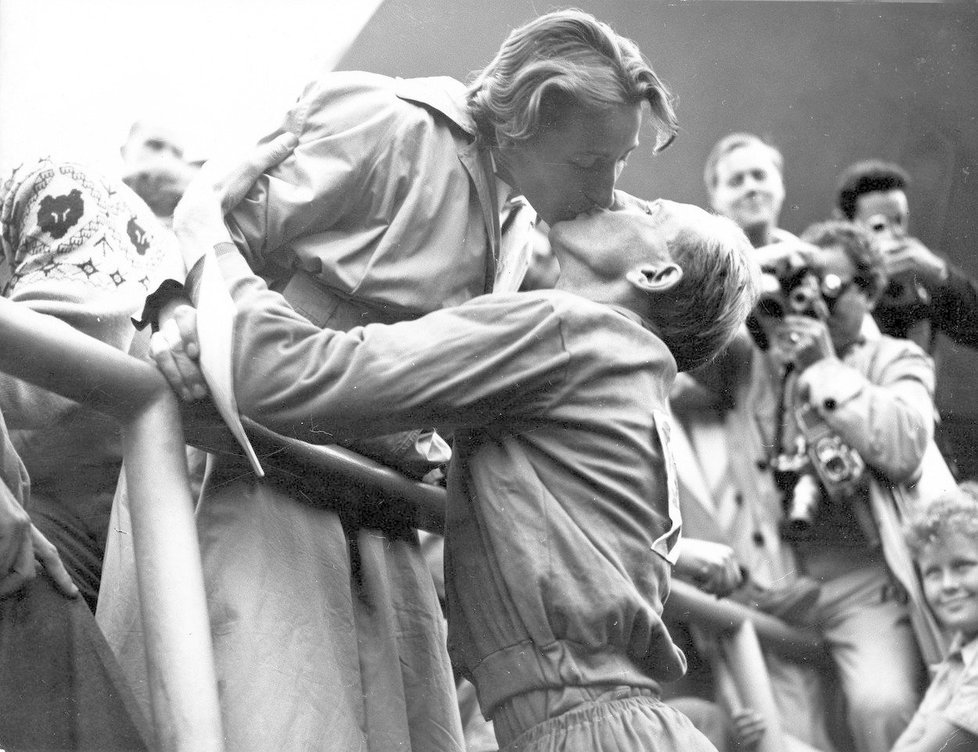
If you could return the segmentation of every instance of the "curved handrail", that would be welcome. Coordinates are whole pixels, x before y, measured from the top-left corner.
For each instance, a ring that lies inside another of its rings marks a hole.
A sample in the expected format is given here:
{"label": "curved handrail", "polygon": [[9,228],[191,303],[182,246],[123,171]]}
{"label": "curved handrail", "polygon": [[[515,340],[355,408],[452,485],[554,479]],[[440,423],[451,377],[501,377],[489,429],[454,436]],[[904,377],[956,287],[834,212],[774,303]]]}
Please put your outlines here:
{"label": "curved handrail", "polygon": [[146,635],[147,664],[156,741],[159,749],[186,752],[223,751],[223,734],[201,564],[193,514],[194,503],[190,493],[178,403],[156,367],[136,359],[78,331],[57,319],[0,297],[0,367],[2,371],[117,418],[122,423],[126,479],[130,495],[137,579]]}
{"label": "curved handrail", "polygon": [[[440,534],[444,533],[446,494],[442,488],[408,479],[399,472],[344,448],[333,445],[313,445],[278,435],[248,419],[243,419],[248,433],[266,446],[274,445],[290,459],[329,475],[355,477],[358,483],[396,503],[401,517],[417,527]],[[730,600],[715,598],[686,583],[674,579],[666,608],[675,618],[695,621],[715,631],[724,632],[733,631],[746,621],[751,622],[762,644],[783,656],[797,660],[822,661],[825,656],[822,640],[816,632],[791,626],[774,617]],[[274,465],[275,460],[267,450],[259,453]]]}

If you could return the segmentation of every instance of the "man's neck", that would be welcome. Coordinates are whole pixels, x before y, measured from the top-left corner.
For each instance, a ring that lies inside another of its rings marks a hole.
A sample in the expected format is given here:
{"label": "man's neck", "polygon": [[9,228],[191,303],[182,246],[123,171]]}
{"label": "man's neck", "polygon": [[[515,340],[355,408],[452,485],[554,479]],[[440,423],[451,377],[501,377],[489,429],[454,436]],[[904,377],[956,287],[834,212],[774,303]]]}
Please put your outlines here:
{"label": "man's neck", "polygon": [[768,245],[773,242],[773,227],[767,224],[753,226],[744,228],[745,233],[754,248],[759,248]]}

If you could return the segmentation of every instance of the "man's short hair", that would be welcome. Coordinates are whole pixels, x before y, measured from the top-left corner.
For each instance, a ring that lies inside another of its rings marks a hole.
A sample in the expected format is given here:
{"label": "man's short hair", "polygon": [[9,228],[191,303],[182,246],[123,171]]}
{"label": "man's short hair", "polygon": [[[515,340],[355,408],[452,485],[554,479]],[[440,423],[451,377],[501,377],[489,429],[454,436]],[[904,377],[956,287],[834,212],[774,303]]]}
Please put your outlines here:
{"label": "man's short hair", "polygon": [[[802,240],[820,248],[841,247],[856,269],[854,281],[866,294],[870,301],[876,301],[885,288],[888,280],[884,257],[878,245],[864,229],[849,221],[832,220],[812,224],[800,236]],[[810,261],[817,266],[817,259],[805,259]]]}
{"label": "man's short hair", "polygon": [[837,206],[843,216],[850,220],[855,217],[858,197],[868,193],[886,192],[893,190],[906,190],[910,183],[910,178],[907,172],[894,163],[877,160],[864,160],[856,163],[847,168],[840,177],[837,192]]}
{"label": "man's short hair", "polygon": [[670,256],[683,270],[683,277],[670,291],[652,294],[650,316],[659,335],[673,354],[680,371],[691,370],[707,362],[728,344],[755,305],[760,290],[760,270],[754,257],[753,247],[742,230],[728,218],[710,214],[704,222],[678,233],[669,245]]}
{"label": "man's short hair", "polygon": [[939,497],[911,515],[904,525],[904,537],[914,557],[919,557],[925,547],[946,542],[953,534],[961,534],[973,540],[978,551],[978,485],[973,481],[967,481],[962,483],[955,489]]}
{"label": "man's short hair", "polygon": [[496,56],[470,83],[467,95],[469,109],[479,128],[480,137],[492,144],[506,145],[528,140],[555,122],[563,108],[571,105],[602,109],[628,104],[648,103],[657,132],[656,151],[665,148],[676,135],[677,123],[669,91],[634,42],[621,36],[589,14],[578,10],[566,10],[546,14],[512,31],[502,45]]}
{"label": "man's short hair", "polygon": [[757,145],[769,151],[771,158],[779,173],[783,175],[784,161],[782,153],[775,146],[756,135],[744,132],[737,132],[726,135],[715,144],[708,155],[704,168],[704,183],[708,194],[712,195],[718,180],[717,169],[718,163],[722,158],[736,149],[752,145]]}

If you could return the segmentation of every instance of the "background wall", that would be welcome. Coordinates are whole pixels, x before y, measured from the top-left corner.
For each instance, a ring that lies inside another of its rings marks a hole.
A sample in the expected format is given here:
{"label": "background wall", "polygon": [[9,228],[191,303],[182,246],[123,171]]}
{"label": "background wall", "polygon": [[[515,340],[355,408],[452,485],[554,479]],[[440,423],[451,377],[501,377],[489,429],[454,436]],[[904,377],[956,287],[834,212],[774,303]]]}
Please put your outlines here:
{"label": "background wall", "polygon": [[150,119],[184,136],[190,157],[206,157],[225,150],[245,148],[276,125],[310,78],[333,67],[381,0],[185,0],[0,0],[0,169],[5,172],[23,160],[39,154],[51,154],[95,165],[111,173],[121,169],[119,149],[135,119]]}
{"label": "background wall", "polygon": [[[641,148],[631,158],[620,185],[641,196],[661,196],[706,205],[701,174],[706,155],[716,139],[731,131],[745,130],[767,137],[785,153],[787,194],[781,225],[794,233],[831,212],[837,175],[858,158],[878,157],[902,163],[915,178],[910,193],[913,232],[930,247],[941,251],[970,273],[978,277],[978,34],[978,6],[971,4],[698,1],[666,4],[637,0],[578,1],[575,5],[591,12],[637,42],[677,95],[681,132],[676,142],[656,158]],[[446,74],[462,78],[487,63],[510,28],[552,7],[522,0],[387,0],[338,64],[341,69],[365,69],[402,76]],[[965,464],[977,473],[978,355],[942,341],[938,401],[946,420],[962,433],[958,449]]]}

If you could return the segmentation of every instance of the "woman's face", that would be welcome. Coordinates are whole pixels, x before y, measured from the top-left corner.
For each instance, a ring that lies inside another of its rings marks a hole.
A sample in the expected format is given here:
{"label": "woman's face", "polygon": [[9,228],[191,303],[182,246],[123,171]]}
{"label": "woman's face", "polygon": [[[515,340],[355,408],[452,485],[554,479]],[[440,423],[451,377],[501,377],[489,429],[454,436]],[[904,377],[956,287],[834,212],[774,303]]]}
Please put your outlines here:
{"label": "woman's face", "polygon": [[609,110],[596,111],[573,105],[562,110],[555,126],[544,130],[533,138],[498,150],[499,162],[505,171],[505,177],[529,202],[541,218],[551,226],[595,208],[607,208],[612,205],[615,183],[629,155],[638,145],[642,114],[641,104],[617,106]]}

